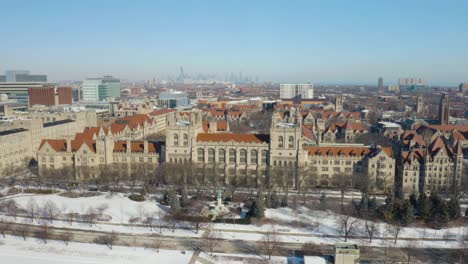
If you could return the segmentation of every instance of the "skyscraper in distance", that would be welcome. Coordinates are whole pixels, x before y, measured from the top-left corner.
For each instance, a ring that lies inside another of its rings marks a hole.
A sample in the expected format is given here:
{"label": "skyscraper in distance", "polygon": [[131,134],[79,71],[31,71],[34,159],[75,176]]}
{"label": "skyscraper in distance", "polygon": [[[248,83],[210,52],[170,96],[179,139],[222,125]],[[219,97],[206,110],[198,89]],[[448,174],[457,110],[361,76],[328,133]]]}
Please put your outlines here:
{"label": "skyscraper in distance", "polygon": [[378,80],[378,90],[381,91],[383,90],[383,77],[379,77]]}

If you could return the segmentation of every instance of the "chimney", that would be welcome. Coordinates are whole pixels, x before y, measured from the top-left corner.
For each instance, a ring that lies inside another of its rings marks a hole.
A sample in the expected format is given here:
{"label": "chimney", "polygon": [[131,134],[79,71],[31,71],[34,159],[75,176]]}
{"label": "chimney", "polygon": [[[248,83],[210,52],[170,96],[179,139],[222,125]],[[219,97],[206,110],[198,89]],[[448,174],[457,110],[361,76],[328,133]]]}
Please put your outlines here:
{"label": "chimney", "polygon": [[146,140],[143,141],[144,145],[144,152],[145,154],[149,153],[149,150],[148,141]]}
{"label": "chimney", "polygon": [[67,153],[71,153],[72,152],[71,143],[71,139],[67,139],[66,142],[66,151]]}
{"label": "chimney", "polygon": [[132,140],[128,139],[126,141],[126,151],[127,153],[131,153],[131,141]]}

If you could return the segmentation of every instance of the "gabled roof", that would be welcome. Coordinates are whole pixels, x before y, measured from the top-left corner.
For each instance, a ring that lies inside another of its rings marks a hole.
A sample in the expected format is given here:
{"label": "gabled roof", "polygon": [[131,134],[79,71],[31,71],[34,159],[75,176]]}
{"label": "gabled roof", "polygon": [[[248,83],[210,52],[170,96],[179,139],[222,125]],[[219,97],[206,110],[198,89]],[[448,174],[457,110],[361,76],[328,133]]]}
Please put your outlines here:
{"label": "gabled roof", "polygon": [[460,132],[457,130],[453,130],[452,133],[453,139],[458,141],[459,140],[463,140],[461,141],[467,140],[465,136]]}
{"label": "gabled roof", "polygon": [[[39,151],[46,143],[48,144],[57,152],[66,152],[67,150],[67,140],[61,139],[43,139],[38,149]],[[88,146],[91,151],[96,152],[95,146],[95,142],[82,139],[83,138],[79,138],[77,139],[69,141],[71,142],[71,151],[74,152],[81,148],[84,144]]]}
{"label": "gabled roof", "polygon": [[[228,122],[225,120],[217,120],[216,123],[216,131],[227,131],[228,129]],[[210,122],[206,120],[202,123],[203,132],[208,133],[210,126]]]}
{"label": "gabled roof", "polygon": [[265,143],[269,143],[270,136],[266,134],[242,134],[220,133],[201,133],[197,135],[197,142],[230,142],[230,141],[242,143],[253,143],[258,144]]}
{"label": "gabled roof", "polygon": [[388,156],[392,157],[392,151],[390,147],[374,148],[366,146],[361,147],[357,146],[310,146],[306,148],[309,156],[322,155],[327,155],[338,156],[342,155],[347,156],[357,156],[361,157],[372,154],[377,154],[381,151],[384,151]]}
{"label": "gabled roof", "polygon": [[[145,122],[150,123],[154,122],[153,121],[148,115],[144,114],[136,114],[132,116],[128,116],[117,119],[113,124],[120,125],[126,125],[132,130],[138,127],[142,127]],[[119,131],[123,130],[122,126],[115,126],[113,127]],[[112,132],[114,132],[114,130],[112,130],[112,124],[111,127]]]}
{"label": "gabled roof", "polygon": [[152,116],[157,116],[166,114],[177,111],[175,109],[163,108],[164,109],[159,109],[154,111],[148,114]]}
{"label": "gabled roof", "polygon": [[227,112],[227,116],[237,118],[241,116],[242,116],[243,112],[244,111],[231,110]]}
{"label": "gabled roof", "polygon": [[[143,153],[144,151],[144,141],[132,141],[131,140],[130,145],[131,152],[139,152]],[[114,143],[114,152],[126,152],[129,146],[127,146],[127,141],[117,141],[115,142]],[[156,144],[152,142],[148,142],[148,152],[151,153],[157,153],[157,146]]]}
{"label": "gabled roof", "polygon": [[316,137],[312,131],[304,126],[302,128],[302,135],[310,140],[314,141],[314,142],[316,141]]}
{"label": "gabled roof", "polygon": [[441,149],[442,150],[446,150],[445,151],[447,155],[451,155],[452,151],[447,145],[442,136],[437,136],[428,147],[429,154],[433,157],[439,153]]}
{"label": "gabled roof", "polygon": [[345,130],[349,130],[354,132],[357,131],[363,132],[368,130],[360,123],[346,122],[346,125],[344,126]]}

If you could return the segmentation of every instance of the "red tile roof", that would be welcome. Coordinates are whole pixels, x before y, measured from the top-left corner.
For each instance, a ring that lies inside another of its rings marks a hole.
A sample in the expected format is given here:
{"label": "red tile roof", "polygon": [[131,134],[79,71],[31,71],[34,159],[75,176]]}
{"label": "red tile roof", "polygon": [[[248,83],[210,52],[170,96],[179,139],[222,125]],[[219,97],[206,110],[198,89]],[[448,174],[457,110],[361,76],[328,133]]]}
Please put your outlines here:
{"label": "red tile roof", "polygon": [[[345,156],[365,156],[374,152],[374,153],[380,149],[374,149],[370,147],[366,147],[344,146],[310,146],[306,148],[309,155],[319,155],[326,156],[331,154],[333,156],[340,156],[341,154]],[[392,151],[390,147],[383,147],[381,148],[387,155],[392,156]]]}
{"label": "red tile roof", "polygon": [[[144,152],[144,141],[131,141],[130,144],[131,152]],[[117,141],[115,142],[114,143],[114,152],[126,152],[128,148],[127,143],[127,141]],[[154,144],[150,142],[148,142],[148,152],[151,153],[156,153],[156,148]]]}
{"label": "red tile roof", "polygon": [[228,142],[232,141],[236,142],[253,143],[259,144],[264,143],[269,143],[269,139],[270,139],[269,135],[259,134],[241,134],[221,133],[201,133],[197,135],[197,139],[195,139],[199,142]]}
{"label": "red tile roof", "polygon": [[163,109],[159,109],[154,111],[150,113],[149,114],[149,115],[154,116],[162,115],[166,114],[177,111],[175,109],[171,109],[165,108]]}

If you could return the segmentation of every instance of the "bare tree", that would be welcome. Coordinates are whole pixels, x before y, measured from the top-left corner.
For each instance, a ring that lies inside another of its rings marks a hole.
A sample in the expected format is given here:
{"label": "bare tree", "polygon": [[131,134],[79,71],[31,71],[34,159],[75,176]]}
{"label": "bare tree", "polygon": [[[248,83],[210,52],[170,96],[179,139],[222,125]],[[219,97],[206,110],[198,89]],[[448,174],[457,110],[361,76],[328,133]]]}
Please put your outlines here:
{"label": "bare tree", "polygon": [[379,233],[377,225],[373,222],[369,221],[366,219],[365,224],[365,230],[369,238],[369,243],[372,243],[372,240],[374,236],[378,236],[378,232]]}
{"label": "bare tree", "polygon": [[107,203],[103,203],[96,208],[96,209],[98,217],[102,217],[103,213],[109,208],[109,205]]}
{"label": "bare tree", "polygon": [[407,242],[406,253],[407,264],[410,264],[411,262],[412,255],[415,247],[416,247],[416,240],[410,240]]}
{"label": "bare tree", "polygon": [[268,255],[268,259],[271,260],[271,257],[273,253],[277,250],[280,244],[280,238],[276,230],[275,229],[269,230],[271,231],[266,232],[262,239],[263,245]]}
{"label": "bare tree", "polygon": [[157,234],[153,234],[152,236],[156,238],[153,240],[152,247],[155,248],[156,253],[159,253],[160,248],[162,241],[161,242],[161,237]]}
{"label": "bare tree", "polygon": [[8,200],[5,205],[6,207],[6,212],[14,217],[16,221],[16,219],[19,209],[19,206],[17,204],[15,200]]}
{"label": "bare tree", "polygon": [[44,204],[44,205],[42,209],[42,216],[49,220],[50,223],[53,223],[53,221],[60,212],[59,208],[57,206],[53,201],[49,200]]}
{"label": "bare tree", "polygon": [[17,226],[13,232],[16,235],[22,237],[25,242],[26,240],[26,238],[29,231],[29,229],[27,225],[22,225],[24,224]]}
{"label": "bare tree", "polygon": [[354,233],[357,223],[357,219],[354,218],[348,215],[343,215],[339,217],[339,222],[341,229],[341,231],[344,236],[345,242],[346,242],[350,235]]}
{"label": "bare tree", "polygon": [[98,213],[96,209],[93,207],[91,206],[87,209],[86,214],[82,215],[83,221],[85,221],[90,226],[92,226],[94,224],[98,217]]}
{"label": "bare tree", "polygon": [[391,224],[387,224],[386,227],[386,233],[392,237],[394,241],[394,244],[396,244],[398,239],[398,237],[402,228],[402,227],[398,222],[393,225]]}
{"label": "bare tree", "polygon": [[59,239],[64,242],[67,247],[69,243],[73,238],[73,234],[70,232],[66,232],[64,233],[60,235],[59,234]]}
{"label": "bare tree", "polygon": [[143,220],[146,212],[146,210],[143,204],[139,204],[137,208],[138,215],[141,220]]}
{"label": "bare tree", "polygon": [[0,235],[1,233],[4,239],[5,237],[5,232],[9,230],[10,228],[10,224],[2,219],[0,219]]}
{"label": "bare tree", "polygon": [[68,223],[71,225],[72,225],[75,220],[80,218],[80,214],[73,211],[71,211],[66,214],[65,215],[66,218]]}
{"label": "bare tree", "polygon": [[218,232],[215,230],[214,229],[214,224],[212,223],[210,223],[206,231],[204,243],[205,248],[209,251],[211,256],[213,255],[213,252],[218,242],[217,241],[217,240],[219,236]]}
{"label": "bare tree", "polygon": [[154,231],[153,230],[155,224],[155,220],[156,221],[154,213],[148,213],[142,222],[143,222],[143,224],[147,226],[150,230],[150,231]]}
{"label": "bare tree", "polygon": [[111,250],[112,250],[114,243],[118,240],[118,236],[113,230],[112,232],[104,235],[102,235],[96,238],[94,241],[97,244],[102,244],[107,246]]}
{"label": "bare tree", "polygon": [[43,241],[45,245],[47,242],[48,237],[49,239],[49,232],[47,224],[45,224],[41,226],[39,231],[35,232],[35,237]]}
{"label": "bare tree", "polygon": [[173,213],[165,215],[164,220],[168,222],[169,222],[172,227],[172,232],[175,232],[175,228],[178,222],[178,213]]}
{"label": "bare tree", "polygon": [[32,198],[31,197],[28,201],[28,202],[26,205],[26,209],[27,215],[31,220],[32,223],[36,217],[37,217],[39,209],[39,207],[36,201]]}

